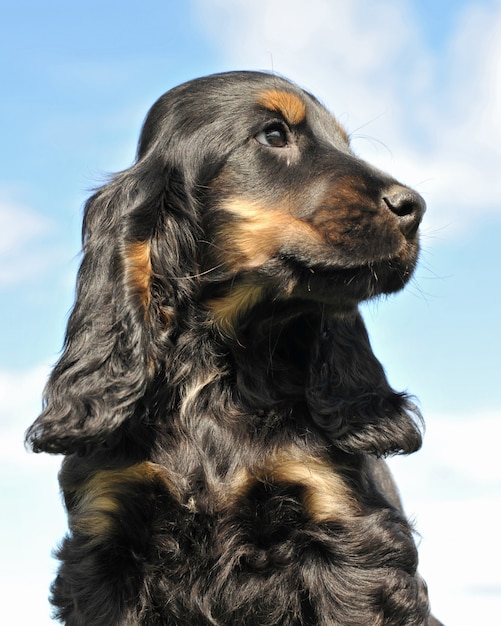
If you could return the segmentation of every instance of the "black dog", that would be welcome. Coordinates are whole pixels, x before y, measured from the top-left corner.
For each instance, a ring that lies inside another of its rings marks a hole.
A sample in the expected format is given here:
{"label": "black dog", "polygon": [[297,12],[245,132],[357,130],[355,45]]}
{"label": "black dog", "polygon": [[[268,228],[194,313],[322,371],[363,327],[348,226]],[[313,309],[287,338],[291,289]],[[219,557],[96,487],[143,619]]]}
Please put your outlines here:
{"label": "black dog", "polygon": [[94,194],[86,204],[83,229],[84,253],[78,279],[76,302],[68,324],[64,352],[48,381],[44,411],[26,435],[33,450],[66,454],[60,477],[71,529],[58,554],[62,564],[51,591],[57,617],[70,626],[201,626],[211,625],[254,626],[422,626],[439,623],[430,617],[426,587],[417,572],[417,554],[412,532],[381,456],[413,452],[421,446],[420,416],[408,397],[391,389],[371,347],[357,307],[360,301],[400,290],[411,276],[418,256],[418,228],[426,206],[419,195],[354,156],[346,132],[314,97],[277,76],[247,71],[208,76],[177,87],[160,98],[146,118],[135,164]]}

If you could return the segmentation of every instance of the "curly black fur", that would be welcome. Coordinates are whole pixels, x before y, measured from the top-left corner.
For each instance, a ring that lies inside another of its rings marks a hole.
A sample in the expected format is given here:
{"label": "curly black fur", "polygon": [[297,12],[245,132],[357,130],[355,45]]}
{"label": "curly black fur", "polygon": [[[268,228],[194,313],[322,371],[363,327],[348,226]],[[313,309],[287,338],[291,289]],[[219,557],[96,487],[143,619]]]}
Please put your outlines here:
{"label": "curly black fur", "polygon": [[417,573],[417,552],[409,526],[381,456],[415,451],[421,444],[419,412],[407,396],[393,390],[373,352],[358,308],[358,302],[402,289],[414,270],[418,254],[418,228],[425,206],[418,194],[357,158],[351,151],[345,131],[314,97],[281,78],[263,73],[235,72],[198,79],[177,87],[160,98],[145,120],[135,164],[96,192],[86,203],[83,228],[83,258],[63,351],[46,387],[43,413],[26,434],[33,450],[66,454],[60,477],[71,529],[58,553],[62,563],[51,592],[56,616],[69,626],[167,625],[330,626],[423,626],[439,623],[430,617],[425,585]]}

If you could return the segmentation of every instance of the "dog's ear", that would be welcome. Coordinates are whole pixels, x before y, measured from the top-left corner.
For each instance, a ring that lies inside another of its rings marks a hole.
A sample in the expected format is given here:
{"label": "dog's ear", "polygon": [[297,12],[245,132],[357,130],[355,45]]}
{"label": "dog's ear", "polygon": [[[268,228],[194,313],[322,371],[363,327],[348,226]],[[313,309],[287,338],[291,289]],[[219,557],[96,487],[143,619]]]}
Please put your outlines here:
{"label": "dog's ear", "polygon": [[389,385],[383,367],[374,355],[362,317],[357,313],[350,316],[334,318],[324,323],[314,348],[307,399],[312,417],[336,446],[349,453],[369,453],[379,456],[398,453],[410,453],[420,448],[422,439],[420,430],[421,418],[419,411],[406,394],[395,392]]}
{"label": "dog's ear", "polygon": [[27,433],[27,443],[37,452],[67,453],[78,450],[87,444],[105,441],[112,431],[133,415],[148,412],[142,401],[148,387],[160,372],[177,322],[176,311],[190,298],[195,270],[196,214],[179,173],[161,159],[145,156],[129,169],[119,174],[90,198],[85,207],[83,231],[83,259],[79,270],[75,303],[68,323],[63,353],[46,386],[43,412]]}
{"label": "dog's ear", "polygon": [[150,110],[143,125],[135,164],[114,178],[89,199],[85,207],[83,233],[83,259],[79,272],[75,305],[69,320],[63,354],[53,371],[45,391],[43,412],[27,433],[27,442],[35,451],[70,452],[92,443],[105,441],[114,430],[134,415],[147,415],[146,398],[151,398],[148,387],[159,375],[178,325],[188,316],[179,313],[193,301],[199,273],[197,254],[200,237],[199,206],[208,184],[231,150],[232,143],[227,138],[227,119],[221,116],[219,91],[212,91],[212,106],[205,108],[200,105],[200,98],[210,99],[204,81],[181,85],[161,96]]}

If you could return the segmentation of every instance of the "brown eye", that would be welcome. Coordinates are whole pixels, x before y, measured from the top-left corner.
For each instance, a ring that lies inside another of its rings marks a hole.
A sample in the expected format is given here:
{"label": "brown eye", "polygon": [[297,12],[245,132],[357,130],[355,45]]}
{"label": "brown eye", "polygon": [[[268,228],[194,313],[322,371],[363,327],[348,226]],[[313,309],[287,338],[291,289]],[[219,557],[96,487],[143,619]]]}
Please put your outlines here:
{"label": "brown eye", "polygon": [[272,125],[262,131],[256,135],[256,140],[263,145],[270,147],[280,148],[284,147],[288,145],[287,136],[286,130],[280,125]]}

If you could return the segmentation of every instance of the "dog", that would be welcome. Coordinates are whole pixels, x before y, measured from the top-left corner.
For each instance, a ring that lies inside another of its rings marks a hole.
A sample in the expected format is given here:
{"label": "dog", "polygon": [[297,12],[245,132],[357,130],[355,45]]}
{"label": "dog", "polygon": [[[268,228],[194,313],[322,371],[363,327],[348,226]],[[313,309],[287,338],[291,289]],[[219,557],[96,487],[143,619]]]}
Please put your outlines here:
{"label": "dog", "polygon": [[393,391],[372,349],[358,306],[362,302],[401,290],[412,275],[419,256],[419,228],[426,205],[419,194],[358,158],[351,150],[348,133],[315,97],[277,75],[258,72],[229,72],[193,80],[168,91],[153,105],[144,123],[134,164],[96,191],[84,206],[83,255],[62,355],[46,384],[43,412],[26,434],[32,450],[65,455],[59,479],[68,515],[69,532],[59,549],[60,569],[50,591],[56,617],[68,626],[428,626],[440,623],[431,617],[426,587],[417,570],[417,549],[384,456],[417,451],[421,444],[421,415],[409,396]]}

